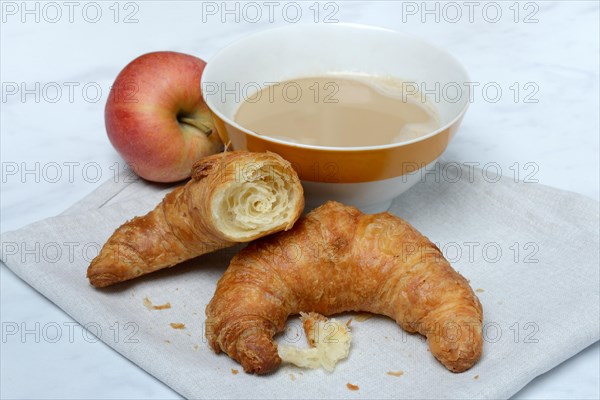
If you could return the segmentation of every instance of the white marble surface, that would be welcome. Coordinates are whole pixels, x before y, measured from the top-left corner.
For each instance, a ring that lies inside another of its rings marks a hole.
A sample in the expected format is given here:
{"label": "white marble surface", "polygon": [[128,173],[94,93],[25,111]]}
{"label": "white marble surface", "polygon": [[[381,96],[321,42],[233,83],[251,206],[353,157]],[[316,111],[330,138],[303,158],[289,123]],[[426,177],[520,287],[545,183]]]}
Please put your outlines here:
{"label": "white marble surface", "polygon": [[[31,1],[25,6],[32,11],[39,6],[39,23],[35,14],[23,14],[23,2],[3,2],[0,44],[2,93],[0,130],[2,171],[1,212],[1,231],[13,230],[37,220],[57,214],[108,179],[114,179],[114,164],[123,164],[104,135],[103,107],[112,80],[128,61],[145,52],[165,49],[191,53],[208,60],[219,48],[247,33],[289,23],[283,16],[283,3],[276,3],[271,23],[267,5],[258,2],[264,16],[257,22],[235,21],[235,15],[208,15],[205,22],[201,3],[160,1],[120,3],[116,23],[113,2],[96,2],[103,14],[95,24],[95,5],[76,1],[70,23],[69,6],[58,2],[62,16],[56,23],[56,9]],[[333,17],[342,22],[367,23],[413,33],[448,49],[461,60],[480,87],[491,82],[502,88],[502,97],[494,104],[476,89],[474,101],[458,134],[443,158],[461,162],[498,163],[505,175],[513,176],[517,162],[521,178],[532,171],[541,183],[599,198],[599,38],[598,2],[539,2],[519,3],[519,22],[515,22],[514,2],[498,2],[502,15],[495,24],[495,5],[476,4],[470,23],[468,5],[458,2],[463,17],[455,23],[456,10],[439,3],[439,23],[435,14],[422,15],[423,2],[338,2],[333,6],[320,4],[319,20],[337,9]],[[63,335],[55,344],[29,333],[23,341],[3,337],[1,344],[0,386],[2,398],[176,398],[180,396],[100,342],[90,343],[77,326],[69,339],[70,318],[2,265],[0,306],[3,334],[12,323],[34,330],[37,322],[41,328],[53,322],[61,326]],[[515,396],[519,398],[599,398],[599,347],[597,343],[529,384]],[[303,23],[314,23],[313,1],[300,4]],[[526,104],[523,97],[534,88],[540,89],[531,97],[539,102]],[[34,89],[38,83],[40,89],[21,98],[22,88]],[[518,82],[521,98],[516,103],[514,97],[514,82]],[[524,23],[524,19],[533,11],[538,22]],[[133,11],[137,23],[122,22]],[[246,16],[253,19],[255,10],[246,7]],[[56,86],[62,88],[62,96],[56,101]],[[293,8],[288,9],[287,19],[294,19]],[[434,10],[436,2],[429,2],[426,7]],[[37,167],[39,172],[22,173]],[[209,6],[223,7],[220,1]],[[75,88],[70,99],[69,85]],[[97,86],[103,92],[96,97]]]}

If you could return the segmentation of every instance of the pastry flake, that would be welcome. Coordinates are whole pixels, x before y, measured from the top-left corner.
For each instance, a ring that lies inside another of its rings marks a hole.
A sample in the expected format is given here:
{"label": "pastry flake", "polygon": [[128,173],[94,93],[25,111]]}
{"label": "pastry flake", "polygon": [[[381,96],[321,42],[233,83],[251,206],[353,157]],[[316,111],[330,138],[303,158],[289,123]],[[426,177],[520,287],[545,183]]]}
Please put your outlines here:
{"label": "pastry flake", "polygon": [[300,313],[303,326],[310,348],[306,349],[287,345],[278,345],[278,354],[282,361],[290,363],[300,367],[313,369],[322,368],[330,372],[334,371],[336,363],[348,357],[352,339],[352,335],[349,328],[345,324],[333,319],[329,320],[320,314],[314,313]]}

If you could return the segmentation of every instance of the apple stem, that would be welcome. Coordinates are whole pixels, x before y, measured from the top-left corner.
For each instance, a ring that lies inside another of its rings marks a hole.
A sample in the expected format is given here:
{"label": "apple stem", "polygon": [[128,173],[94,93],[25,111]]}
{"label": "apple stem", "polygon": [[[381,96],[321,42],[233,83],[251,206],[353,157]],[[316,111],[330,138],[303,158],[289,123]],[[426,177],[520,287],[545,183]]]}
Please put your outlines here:
{"label": "apple stem", "polygon": [[184,123],[192,126],[198,129],[208,136],[212,133],[212,127],[209,126],[192,118],[184,117],[182,117],[178,120],[182,123]]}

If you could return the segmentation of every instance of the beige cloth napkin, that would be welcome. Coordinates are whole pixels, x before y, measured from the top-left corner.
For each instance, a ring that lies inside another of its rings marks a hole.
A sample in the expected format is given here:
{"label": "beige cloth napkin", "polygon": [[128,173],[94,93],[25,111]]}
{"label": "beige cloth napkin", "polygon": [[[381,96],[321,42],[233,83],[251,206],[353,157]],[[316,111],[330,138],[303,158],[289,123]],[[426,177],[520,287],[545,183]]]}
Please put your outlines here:
{"label": "beige cloth napkin", "polygon": [[[484,306],[485,339],[484,356],[474,368],[460,375],[449,372],[433,358],[421,336],[405,334],[392,320],[381,317],[366,319],[349,314],[337,318],[352,318],[353,340],[350,357],[338,365],[334,373],[284,366],[272,375],[260,377],[244,374],[239,365],[226,356],[212,353],[203,337],[204,309],[214,293],[215,285],[236,249],[224,250],[107,290],[95,290],[84,277],[89,261],[113,231],[128,218],[148,212],[169,189],[140,181],[131,183],[108,182],[63,214],[2,235],[2,259],[13,271],[109,345],[184,396],[192,398],[498,398],[510,397],[527,383],[599,339],[599,204],[585,197],[539,185],[502,179],[494,184],[482,177],[480,170],[464,170],[461,179],[430,175],[395,201],[390,211],[404,218],[439,245],[456,269],[468,278]],[[288,331],[277,340],[306,346],[297,319],[291,319]],[[149,302],[157,306],[169,302],[172,308],[161,310],[148,309]],[[174,329],[170,323],[185,323],[185,329]],[[347,382],[359,386],[359,391],[349,391]],[[387,374],[402,371],[401,376]]]}

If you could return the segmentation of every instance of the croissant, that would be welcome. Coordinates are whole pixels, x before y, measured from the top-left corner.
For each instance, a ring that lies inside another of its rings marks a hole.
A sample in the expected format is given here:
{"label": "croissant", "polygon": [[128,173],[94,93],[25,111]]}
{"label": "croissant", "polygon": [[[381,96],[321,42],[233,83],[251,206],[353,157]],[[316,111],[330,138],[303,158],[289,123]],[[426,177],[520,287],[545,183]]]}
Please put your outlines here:
{"label": "croissant", "polygon": [[225,273],[218,282],[215,294],[206,308],[206,337],[216,353],[223,351],[241,364],[246,372],[262,374],[275,370],[281,363],[273,336],[283,330],[288,316],[302,312],[314,312],[327,315],[350,311],[364,311],[388,316],[408,332],[426,335],[431,352],[445,367],[454,372],[464,372],[476,363],[482,352],[482,306],[466,280],[452,268],[436,246],[405,221],[388,213],[365,215],[355,208],[330,201],[299,220],[292,229],[252,243],[234,257]]}
{"label": "croissant", "polygon": [[303,190],[297,175],[288,162],[275,153],[254,153],[239,151],[212,155],[193,165],[191,181],[167,194],[160,204],[146,215],[132,219],[117,229],[92,261],[86,273],[91,284],[97,287],[103,287],[171,266],[200,255],[241,242],[247,242],[277,231],[290,229],[301,214],[304,206]]}

